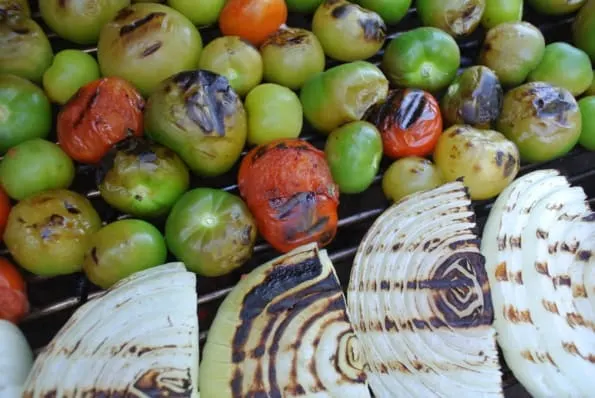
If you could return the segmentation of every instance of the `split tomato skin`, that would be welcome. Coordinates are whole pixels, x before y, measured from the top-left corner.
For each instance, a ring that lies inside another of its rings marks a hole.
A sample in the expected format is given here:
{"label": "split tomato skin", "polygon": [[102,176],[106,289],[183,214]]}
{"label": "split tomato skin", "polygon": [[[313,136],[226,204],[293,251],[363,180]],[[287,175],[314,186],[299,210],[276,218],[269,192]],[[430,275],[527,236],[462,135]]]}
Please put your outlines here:
{"label": "split tomato skin", "polygon": [[10,214],[11,206],[10,201],[8,196],[0,186],[0,240],[1,242],[3,237],[4,231],[7,223],[9,212]]}
{"label": "split tomato skin", "polygon": [[0,319],[4,319],[16,324],[29,312],[29,305],[27,295],[25,282],[21,274],[14,265],[7,260],[0,257]]}
{"label": "split tomato skin", "polygon": [[388,157],[394,159],[410,156],[424,157],[431,154],[443,129],[443,122],[439,105],[436,99],[428,92],[417,89],[399,89],[390,91],[386,101],[372,108],[366,118],[377,127],[382,137],[384,155]]}
{"label": "split tomato skin", "polygon": [[112,146],[130,136],[141,136],[143,132],[143,111],[145,103],[143,98],[133,85],[120,78],[114,77],[107,77],[90,82],[82,87],[67,103],[58,115],[57,128],[58,140],[63,150],[71,157],[78,162],[90,164],[98,163],[107,153]]}
{"label": "split tomato skin", "polygon": [[275,249],[283,253],[305,244],[315,242],[321,247],[328,245],[336,235],[338,219],[339,190],[333,179],[323,151],[317,149],[307,142],[299,139],[283,139],[255,147],[243,158],[239,172],[239,191],[255,218],[260,233]]}
{"label": "split tomato skin", "polygon": [[219,27],[224,36],[239,36],[257,46],[261,44],[282,25],[286,22],[288,14],[287,6],[284,0],[228,0],[221,12],[219,18]]}

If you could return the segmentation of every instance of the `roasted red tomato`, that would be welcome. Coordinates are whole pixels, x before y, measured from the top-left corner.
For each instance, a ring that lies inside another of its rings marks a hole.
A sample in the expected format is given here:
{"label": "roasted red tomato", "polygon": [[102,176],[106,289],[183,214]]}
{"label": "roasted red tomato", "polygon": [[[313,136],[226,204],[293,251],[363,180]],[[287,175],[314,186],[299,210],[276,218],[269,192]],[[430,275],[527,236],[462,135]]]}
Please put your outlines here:
{"label": "roasted red tomato", "polygon": [[317,242],[321,248],[330,243],[336,234],[338,218],[337,209],[339,202],[339,189],[333,181],[324,153],[305,141],[298,139],[286,139],[274,141],[254,148],[243,158],[239,172],[239,190],[256,220],[260,233],[273,247],[281,252],[287,252],[306,243]]}
{"label": "roasted red tomato", "polygon": [[368,121],[374,123],[382,135],[384,155],[394,159],[409,156],[418,156],[422,157],[431,154],[442,131],[443,123],[438,102],[430,93],[417,89],[397,89],[390,92],[385,102],[378,105],[371,109],[367,117]]}
{"label": "roasted red tomato", "polygon": [[0,258],[0,318],[17,324],[29,311],[29,305],[27,297],[25,283],[20,273],[15,266],[3,258]]}
{"label": "roasted red tomato", "polygon": [[74,159],[82,163],[97,163],[114,144],[132,135],[139,136],[143,135],[143,116],[144,100],[134,86],[122,79],[115,77],[106,77],[91,82],[81,88],[63,108],[58,116],[57,129],[59,143],[66,153]]}
{"label": "roasted red tomato", "polygon": [[5,229],[9,213],[11,208],[9,199],[7,195],[1,187],[0,189],[0,241],[2,241],[3,234]]}

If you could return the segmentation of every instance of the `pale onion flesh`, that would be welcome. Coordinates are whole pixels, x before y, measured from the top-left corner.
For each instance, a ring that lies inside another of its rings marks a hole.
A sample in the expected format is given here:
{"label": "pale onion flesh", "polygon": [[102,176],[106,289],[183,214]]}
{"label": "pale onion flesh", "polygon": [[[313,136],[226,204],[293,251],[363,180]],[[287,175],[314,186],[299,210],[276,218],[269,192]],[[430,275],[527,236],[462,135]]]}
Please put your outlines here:
{"label": "pale onion flesh", "polygon": [[133,274],[119,282],[103,294],[80,307],[35,361],[25,387],[24,398],[38,398],[50,396],[65,398],[81,398],[91,396],[132,396],[139,398],[157,396],[198,397],[199,334],[197,312],[196,275],[187,271],[183,263],[170,263]]}
{"label": "pale onion flesh", "polygon": [[589,209],[584,191],[579,187],[571,187],[567,179],[555,170],[539,170],[519,178],[503,191],[492,208],[483,233],[481,250],[486,259],[486,267],[490,282],[495,314],[494,323],[504,358],[516,377],[533,397],[591,397],[595,390],[595,283],[595,214]]}
{"label": "pale onion flesh", "polygon": [[24,335],[18,327],[8,321],[0,319],[0,397],[5,398],[20,398],[22,395],[22,389],[33,363],[33,354]]}
{"label": "pale onion flesh", "polygon": [[216,315],[204,348],[201,372],[201,398],[284,397],[305,396],[315,398],[363,398],[370,397],[358,342],[350,323],[345,304],[345,299],[333,266],[324,249],[320,251],[314,243],[300,247],[257,268],[240,281],[223,302]]}
{"label": "pale onion flesh", "polygon": [[353,324],[369,366],[368,376],[370,386],[377,397],[502,397],[501,374],[492,322],[493,312],[483,258],[479,251],[479,241],[474,231],[476,224],[468,192],[460,181],[455,181],[436,188],[412,194],[395,203],[375,221],[358,248],[354,261],[348,289],[348,306]]}

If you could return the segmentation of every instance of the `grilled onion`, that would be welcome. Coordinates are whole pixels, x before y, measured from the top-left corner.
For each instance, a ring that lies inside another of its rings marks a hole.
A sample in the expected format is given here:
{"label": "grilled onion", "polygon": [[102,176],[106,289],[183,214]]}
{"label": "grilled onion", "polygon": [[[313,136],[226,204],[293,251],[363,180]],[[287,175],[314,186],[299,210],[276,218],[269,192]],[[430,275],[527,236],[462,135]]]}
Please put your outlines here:
{"label": "grilled onion", "polygon": [[25,337],[18,327],[9,321],[0,319],[0,397],[5,398],[20,398],[22,394],[22,388],[33,363],[33,355]]}
{"label": "grilled onion", "polygon": [[595,371],[595,215],[588,207],[584,191],[579,187],[571,187],[567,179],[554,170],[539,170],[521,177],[504,190],[492,208],[483,234],[481,250],[485,257],[495,311],[494,325],[498,334],[498,342],[509,366],[517,378],[534,397],[585,397],[593,395]]}
{"label": "grilled onion", "polygon": [[155,396],[198,397],[197,385],[199,360],[196,279],[195,275],[187,271],[182,263],[171,263],[134,274],[118,283],[100,296],[79,308],[36,360],[25,385],[24,398],[51,397],[75,398],[93,396],[144,397]]}
{"label": "grilled onion", "polygon": [[501,378],[492,322],[493,313],[487,277],[477,238],[473,231],[476,225],[468,193],[461,182],[455,181],[433,189],[409,195],[389,208],[377,219],[360,244],[355,258],[348,289],[348,304],[354,327],[369,366],[368,379],[374,394],[379,397],[502,397]]}
{"label": "grilled onion", "polygon": [[201,398],[253,397],[294,397],[298,396],[321,397],[370,398],[358,343],[349,320],[342,291],[333,266],[325,251],[320,249],[313,243],[298,248],[257,268],[240,281],[224,301],[217,313],[204,348],[201,370]]}

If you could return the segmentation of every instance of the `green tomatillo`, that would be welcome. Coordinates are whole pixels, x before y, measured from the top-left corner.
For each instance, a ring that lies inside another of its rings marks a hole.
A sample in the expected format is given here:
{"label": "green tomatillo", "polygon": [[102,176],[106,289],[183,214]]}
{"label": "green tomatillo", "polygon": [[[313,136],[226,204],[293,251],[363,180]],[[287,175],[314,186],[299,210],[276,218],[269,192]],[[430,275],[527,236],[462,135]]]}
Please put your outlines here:
{"label": "green tomatillo", "polygon": [[380,15],[386,24],[391,25],[395,25],[405,17],[412,3],[412,0],[355,0],[355,2],[365,8],[373,11]]}
{"label": "green tomatillo", "polygon": [[219,15],[225,4],[226,0],[167,0],[167,4],[181,13],[189,19],[194,25],[201,26],[211,25],[217,22]]}
{"label": "green tomatillo", "polygon": [[378,171],[380,162],[382,158],[382,139],[380,133],[373,124],[363,121],[356,121],[344,125],[330,133],[325,146],[325,154],[334,181],[339,187],[341,193],[354,194],[363,192],[371,185]]}
{"label": "green tomatillo", "polygon": [[242,265],[251,257],[257,234],[257,229],[255,221],[242,199],[225,191],[208,188],[196,188],[184,194],[174,206],[166,222],[165,231],[167,245],[171,252],[191,270],[203,276],[220,276],[229,273]]}
{"label": "green tomatillo", "polygon": [[522,20],[524,4],[524,0],[486,0],[486,6],[481,21],[482,26],[487,29],[490,29],[504,22],[518,22]]}
{"label": "green tomatillo", "polygon": [[382,60],[382,67],[390,82],[401,87],[416,88],[428,91],[437,91],[448,86],[455,77],[461,61],[460,50],[455,40],[447,33],[439,29],[431,27],[420,27],[398,35],[389,43]]}
{"label": "green tomatillo", "polygon": [[528,3],[536,10],[541,13],[549,15],[563,15],[571,13],[577,10],[585,4],[586,0],[527,0]]}
{"label": "green tomatillo", "polygon": [[80,50],[70,49],[59,51],[55,56],[52,65],[46,70],[43,76],[43,86],[50,99],[58,104],[63,105],[83,86],[101,77],[98,64],[94,57]]}
{"label": "green tomatillo", "polygon": [[595,95],[585,97],[578,101],[578,104],[581,112],[582,120],[582,128],[579,140],[580,145],[591,151],[595,151]]}
{"label": "green tomatillo", "polygon": [[317,8],[324,0],[285,0],[285,2],[289,11],[298,13],[309,14],[314,12]]}
{"label": "green tomatillo", "polygon": [[0,154],[4,153],[13,146],[30,139],[47,137],[52,127],[52,114],[50,101],[40,88],[26,79],[15,75],[7,74],[0,74]]}
{"label": "green tomatillo", "polygon": [[575,45],[587,53],[591,59],[591,60],[595,65],[595,0],[589,0],[580,10],[577,15],[572,27],[573,39]]}
{"label": "green tomatillo", "polygon": [[307,81],[301,90],[300,97],[305,118],[314,128],[323,134],[327,134],[343,124],[354,121],[361,120],[367,110],[372,106],[382,101],[387,97],[389,83],[382,71],[373,64],[365,61],[356,61],[333,67]]}
{"label": "green tomatillo", "polygon": [[482,18],[486,4],[486,0],[416,0],[417,11],[422,21],[423,25],[438,28],[455,37],[462,37],[471,34],[478,26]]}
{"label": "green tomatillo", "polygon": [[155,217],[160,216],[168,212],[176,201],[189,188],[189,171],[183,161],[171,150],[163,146],[145,141],[139,138],[130,138],[115,145],[115,147],[102,161],[97,173],[98,187],[103,199],[113,207],[121,211],[137,217]]}

